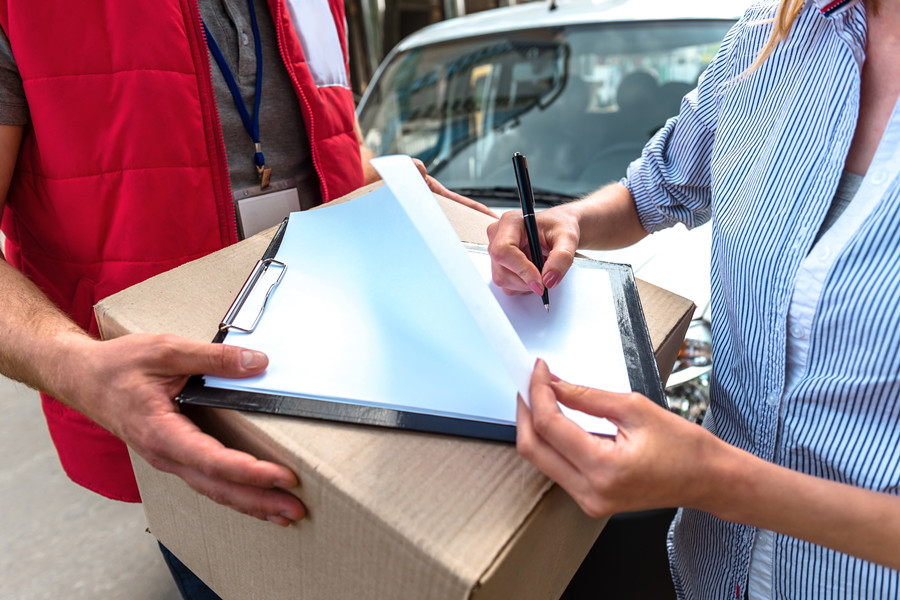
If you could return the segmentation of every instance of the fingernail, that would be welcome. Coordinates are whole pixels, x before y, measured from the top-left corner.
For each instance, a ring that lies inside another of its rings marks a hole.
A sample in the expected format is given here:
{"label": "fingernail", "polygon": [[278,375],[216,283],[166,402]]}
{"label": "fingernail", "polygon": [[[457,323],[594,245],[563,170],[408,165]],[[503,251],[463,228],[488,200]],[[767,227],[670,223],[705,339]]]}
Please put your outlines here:
{"label": "fingernail", "polygon": [[290,525],[291,520],[287,518],[280,515],[270,515],[265,518],[270,522],[283,527]]}
{"label": "fingernail", "polygon": [[266,358],[264,353],[250,350],[242,350],[240,358],[242,368],[247,369],[254,369],[264,364]]}
{"label": "fingernail", "polygon": [[295,483],[289,482],[282,480],[278,480],[274,481],[274,487],[276,487],[286,489],[293,487],[297,484]]}
{"label": "fingernail", "polygon": [[550,271],[543,277],[543,282],[544,286],[548,288],[552,288],[559,282],[560,278],[559,274],[554,271]]}
{"label": "fingernail", "polygon": [[537,295],[542,295],[543,291],[543,290],[540,283],[536,282],[532,282],[529,286],[532,291]]}

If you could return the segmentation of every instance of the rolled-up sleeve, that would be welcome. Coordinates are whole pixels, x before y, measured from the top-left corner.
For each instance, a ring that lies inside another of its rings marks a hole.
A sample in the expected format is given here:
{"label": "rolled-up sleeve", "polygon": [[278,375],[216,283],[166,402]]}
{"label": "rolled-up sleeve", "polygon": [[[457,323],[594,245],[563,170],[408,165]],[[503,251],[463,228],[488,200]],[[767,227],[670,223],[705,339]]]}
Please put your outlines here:
{"label": "rolled-up sleeve", "polygon": [[632,194],[642,226],[651,233],[683,222],[689,229],[707,222],[711,216],[711,202],[710,167],[721,95],[730,78],[728,65],[730,45],[742,24],[738,23],[727,35],[716,56],[701,76],[697,87],[684,98],[678,115],[670,119],[646,144],[640,157],[628,166],[626,177],[620,181]]}

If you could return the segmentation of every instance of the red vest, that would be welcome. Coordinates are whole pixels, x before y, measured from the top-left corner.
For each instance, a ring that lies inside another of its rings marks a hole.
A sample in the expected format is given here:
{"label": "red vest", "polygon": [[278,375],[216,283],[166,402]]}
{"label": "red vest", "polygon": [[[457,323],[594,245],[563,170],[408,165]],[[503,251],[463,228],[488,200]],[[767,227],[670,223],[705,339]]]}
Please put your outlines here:
{"label": "red vest", "polygon": [[[98,0],[72,3],[59,0],[0,0],[0,22],[9,39],[22,79],[31,114],[2,219],[7,260],[25,274],[82,327],[97,336],[92,307],[98,300],[136,283],[237,241],[237,232],[224,149],[196,0]],[[301,104],[324,202],[348,193],[363,183],[351,90],[341,86],[317,87],[305,61],[301,45],[282,0],[269,0],[279,45]],[[50,432],[65,470],[75,482],[110,497],[128,501],[140,501],[125,444],[80,414],[45,395],[42,400]],[[331,10],[347,66],[347,53],[342,0],[329,0]]]}

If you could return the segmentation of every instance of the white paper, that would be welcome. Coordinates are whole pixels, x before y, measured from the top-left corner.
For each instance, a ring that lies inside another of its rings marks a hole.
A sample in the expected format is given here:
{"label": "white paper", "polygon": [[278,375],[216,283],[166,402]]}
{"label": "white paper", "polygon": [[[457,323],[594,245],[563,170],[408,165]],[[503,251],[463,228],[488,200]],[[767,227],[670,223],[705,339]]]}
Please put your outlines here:
{"label": "white paper", "polygon": [[[608,276],[602,269],[573,269],[552,293],[550,314],[534,294],[509,297],[490,283],[490,263],[487,253],[467,253],[416,170],[414,175],[388,169],[387,185],[353,201],[319,210],[292,214],[276,259],[289,265],[253,333],[229,332],[224,343],[266,351],[271,361],[265,374],[249,379],[206,378],[207,386],[275,393],[510,424],[515,424],[516,393],[530,376],[534,356],[542,356],[556,375],[574,383],[620,392],[631,391]],[[615,435],[616,429],[610,422],[564,408],[568,415],[588,431]],[[260,307],[249,302],[237,317],[241,322],[252,321]],[[410,177],[422,183],[423,190],[401,184]]]}
{"label": "white paper", "polygon": [[466,252],[457,235],[409,156],[396,155],[374,158],[371,162],[417,229],[430,250],[466,305],[487,339],[503,363],[522,398],[528,399],[530,377],[535,360],[534,355],[530,355],[496,302],[491,302],[483,280],[472,266]]}

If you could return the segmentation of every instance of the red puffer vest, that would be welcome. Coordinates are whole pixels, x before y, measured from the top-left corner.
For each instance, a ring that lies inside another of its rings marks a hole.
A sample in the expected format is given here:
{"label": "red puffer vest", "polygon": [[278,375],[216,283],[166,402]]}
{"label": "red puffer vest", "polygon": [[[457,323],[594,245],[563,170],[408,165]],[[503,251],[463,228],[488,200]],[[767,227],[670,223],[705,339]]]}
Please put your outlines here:
{"label": "red puffer vest", "polygon": [[[93,303],[133,284],[237,241],[237,232],[226,161],[196,0],[98,0],[76,3],[59,0],[0,0],[0,23],[8,37],[21,74],[31,114],[2,220],[7,260],[23,272],[80,325],[94,335],[98,333],[92,310]],[[358,188],[363,182],[358,142],[354,130],[354,103],[349,89],[339,85],[317,86],[283,0],[269,0],[279,46],[302,107],[325,202]],[[63,467],[74,481],[109,497],[127,501],[140,501],[125,445],[85,417],[49,397],[43,397],[44,412]],[[348,72],[342,0],[329,0],[329,7],[343,53],[343,72]]]}

